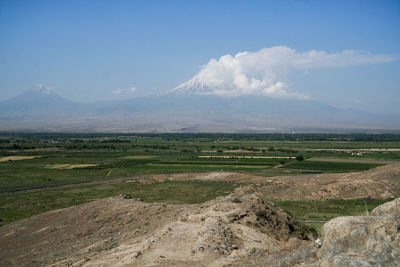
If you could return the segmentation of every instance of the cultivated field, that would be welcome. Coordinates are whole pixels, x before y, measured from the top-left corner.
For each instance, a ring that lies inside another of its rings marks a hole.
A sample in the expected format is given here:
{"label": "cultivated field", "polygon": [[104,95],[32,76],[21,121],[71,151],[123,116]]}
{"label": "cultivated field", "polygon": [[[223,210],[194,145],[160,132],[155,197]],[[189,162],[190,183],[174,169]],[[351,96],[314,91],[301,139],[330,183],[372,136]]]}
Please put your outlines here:
{"label": "cultivated field", "polygon": [[[313,199],[311,193],[323,195],[320,187],[310,187],[310,193],[300,184],[284,192],[279,183],[291,188],[299,181],[310,181],[319,175],[323,177],[318,180],[322,181],[328,177],[340,177],[345,173],[361,172],[393,165],[400,160],[400,135],[393,135],[283,134],[84,134],[2,134],[0,138],[0,216],[2,225],[46,211],[75,205],[103,198],[124,194],[150,202],[187,203],[200,203],[231,192],[239,186],[252,185],[267,193],[266,198],[277,201],[276,203],[299,219],[309,222],[319,230],[323,222],[335,216],[364,213],[396,195],[367,196],[367,200],[349,200],[348,196],[338,200],[339,196],[330,195],[339,203],[322,196],[317,205],[307,202]],[[291,190],[298,190],[294,193],[287,194]],[[355,198],[365,196],[354,194]],[[320,215],[316,216],[315,207]],[[302,197],[298,197],[301,190]]]}

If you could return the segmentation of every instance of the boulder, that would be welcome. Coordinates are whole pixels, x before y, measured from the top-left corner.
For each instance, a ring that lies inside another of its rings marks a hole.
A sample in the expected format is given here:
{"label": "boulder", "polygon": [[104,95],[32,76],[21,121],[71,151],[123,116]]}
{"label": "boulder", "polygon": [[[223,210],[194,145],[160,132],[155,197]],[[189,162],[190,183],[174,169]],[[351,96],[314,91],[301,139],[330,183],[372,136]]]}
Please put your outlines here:
{"label": "boulder", "polygon": [[400,232],[399,228],[400,208],[400,198],[384,204],[374,209],[371,214],[373,216],[357,216],[339,217],[330,221],[323,226],[321,236],[323,243],[316,255],[316,261],[309,266],[400,266]]}

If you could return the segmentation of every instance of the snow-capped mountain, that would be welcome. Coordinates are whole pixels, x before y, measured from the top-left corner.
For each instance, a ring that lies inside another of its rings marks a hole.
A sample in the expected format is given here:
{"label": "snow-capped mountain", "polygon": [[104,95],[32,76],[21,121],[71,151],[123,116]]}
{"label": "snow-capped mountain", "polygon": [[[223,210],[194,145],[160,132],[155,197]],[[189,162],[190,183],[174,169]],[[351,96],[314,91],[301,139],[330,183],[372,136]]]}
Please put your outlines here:
{"label": "snow-capped mountain", "polygon": [[168,93],[184,94],[185,93],[204,94],[208,94],[206,93],[210,92],[210,88],[204,83],[198,75],[197,75],[190,79],[190,80],[179,85],[173,89],[168,91]]}

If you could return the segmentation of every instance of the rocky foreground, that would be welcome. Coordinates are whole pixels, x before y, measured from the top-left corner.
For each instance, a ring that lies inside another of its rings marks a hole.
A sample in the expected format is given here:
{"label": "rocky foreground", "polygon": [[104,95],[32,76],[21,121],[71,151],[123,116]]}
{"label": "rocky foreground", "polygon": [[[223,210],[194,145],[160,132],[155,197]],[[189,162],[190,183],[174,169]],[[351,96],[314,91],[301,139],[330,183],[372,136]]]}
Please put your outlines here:
{"label": "rocky foreground", "polygon": [[335,218],[324,225],[322,231],[322,238],[323,244],[316,254],[316,262],[311,266],[400,266],[400,198],[377,207],[372,211],[371,216],[352,216]]}
{"label": "rocky foreground", "polygon": [[400,266],[400,198],[375,208],[370,216],[342,217],[331,220],[323,226],[321,238],[322,243],[316,241],[315,233],[266,200],[251,187],[243,187],[236,190],[233,194],[200,205],[174,205],[159,203],[147,203],[122,196],[100,200],[82,205],[40,214],[27,219],[12,223],[0,228],[0,261],[2,265],[15,266],[122,266],[291,266]]}

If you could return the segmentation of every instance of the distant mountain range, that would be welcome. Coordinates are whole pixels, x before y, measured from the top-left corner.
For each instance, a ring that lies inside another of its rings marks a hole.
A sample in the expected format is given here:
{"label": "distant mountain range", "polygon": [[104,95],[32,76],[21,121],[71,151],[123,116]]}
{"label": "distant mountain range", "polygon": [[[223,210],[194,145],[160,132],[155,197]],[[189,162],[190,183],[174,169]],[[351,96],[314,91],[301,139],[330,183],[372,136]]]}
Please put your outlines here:
{"label": "distant mountain range", "polygon": [[123,100],[98,102],[86,104],[69,101],[43,86],[28,90],[19,95],[0,103],[0,131],[47,131],[70,132],[282,132],[295,131],[308,132],[331,131],[395,131],[400,129],[400,116],[378,115],[360,111],[339,109],[316,101],[288,99],[278,99],[259,96],[243,96],[227,98],[210,95],[200,95],[196,93],[200,88],[204,92],[202,85],[192,81],[193,87],[187,83],[164,95],[141,97]]}

